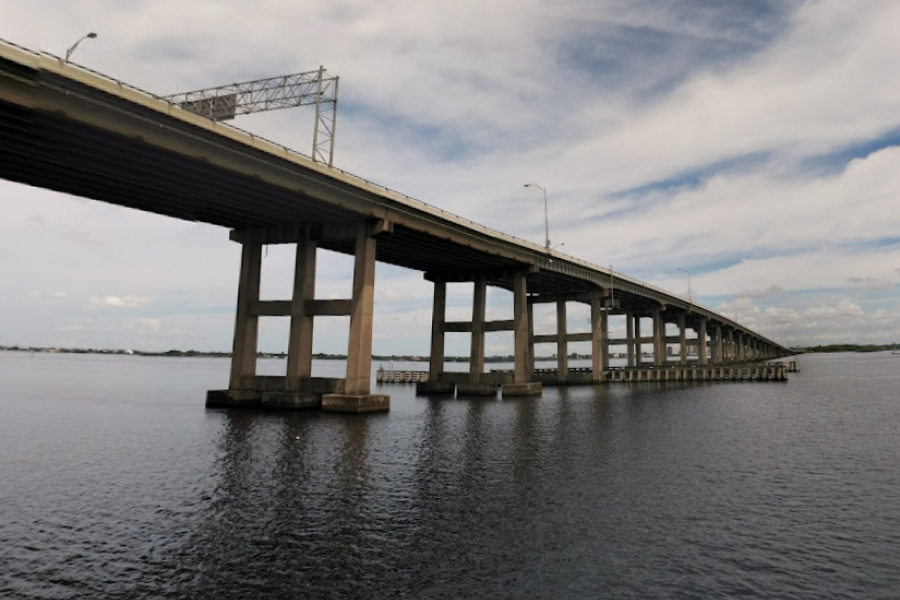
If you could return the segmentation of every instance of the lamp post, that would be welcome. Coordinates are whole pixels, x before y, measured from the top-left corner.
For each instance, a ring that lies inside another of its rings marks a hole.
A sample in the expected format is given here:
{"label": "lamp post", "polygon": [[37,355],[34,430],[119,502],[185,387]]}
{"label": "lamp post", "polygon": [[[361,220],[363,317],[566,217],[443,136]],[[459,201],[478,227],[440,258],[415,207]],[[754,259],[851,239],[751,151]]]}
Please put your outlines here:
{"label": "lamp post", "polygon": [[526,183],[523,187],[535,187],[539,189],[543,192],[545,203],[545,247],[548,252],[551,250],[551,244],[549,236],[548,204],[547,195],[547,189],[535,183]]}
{"label": "lamp post", "polygon": [[692,303],[691,280],[691,278],[690,271],[686,269],[682,268],[678,268],[678,270],[685,272],[687,274],[688,288],[688,292],[689,302]]}
{"label": "lamp post", "polygon": [[726,302],[731,302],[733,303],[734,317],[734,322],[737,323],[737,313],[736,300],[728,298],[727,297]]}
{"label": "lamp post", "polygon": [[97,34],[93,32],[90,32],[78,39],[72,46],[68,48],[65,54],[65,62],[68,63],[71,56],[80,43],[86,39],[93,39],[97,37]]}

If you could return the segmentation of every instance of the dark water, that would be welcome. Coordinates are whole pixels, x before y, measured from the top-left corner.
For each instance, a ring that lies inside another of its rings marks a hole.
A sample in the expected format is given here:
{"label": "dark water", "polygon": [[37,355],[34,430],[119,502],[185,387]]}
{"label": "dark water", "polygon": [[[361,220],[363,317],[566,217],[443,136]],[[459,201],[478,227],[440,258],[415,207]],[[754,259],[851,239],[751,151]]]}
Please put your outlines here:
{"label": "dark water", "polygon": [[711,598],[900,598],[900,357],[888,354],[804,356],[790,383],[647,384],[546,390],[541,399],[417,399],[411,387],[387,386],[393,405],[389,414],[353,416],[314,412],[267,414],[203,409],[204,390],[221,387],[227,376],[226,360],[40,355],[0,353],[0,597],[7,598]]}

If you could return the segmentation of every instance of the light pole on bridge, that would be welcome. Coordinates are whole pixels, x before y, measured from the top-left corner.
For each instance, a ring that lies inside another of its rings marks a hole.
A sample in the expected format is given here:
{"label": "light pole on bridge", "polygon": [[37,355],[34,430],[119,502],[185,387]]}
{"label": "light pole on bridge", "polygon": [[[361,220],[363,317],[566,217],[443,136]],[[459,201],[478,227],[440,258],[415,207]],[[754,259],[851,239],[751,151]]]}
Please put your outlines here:
{"label": "light pole on bridge", "polygon": [[69,62],[71,56],[80,43],[87,39],[93,39],[97,37],[97,34],[93,32],[90,32],[80,38],[71,46],[67,50],[65,54],[65,63]]}
{"label": "light pole on bridge", "polygon": [[688,294],[689,302],[692,303],[691,280],[691,276],[690,271],[684,268],[679,268],[677,269],[684,272],[687,274],[688,290]]}
{"label": "light pole on bridge", "polygon": [[545,247],[548,252],[551,250],[551,244],[549,236],[548,204],[547,195],[547,189],[535,183],[526,183],[523,187],[535,187],[543,192],[545,203],[545,213],[544,217],[545,223]]}
{"label": "light pole on bridge", "polygon": [[733,304],[734,316],[734,322],[736,323],[738,322],[737,317],[737,312],[736,299],[732,299],[728,298],[727,297],[726,302],[732,302]]}

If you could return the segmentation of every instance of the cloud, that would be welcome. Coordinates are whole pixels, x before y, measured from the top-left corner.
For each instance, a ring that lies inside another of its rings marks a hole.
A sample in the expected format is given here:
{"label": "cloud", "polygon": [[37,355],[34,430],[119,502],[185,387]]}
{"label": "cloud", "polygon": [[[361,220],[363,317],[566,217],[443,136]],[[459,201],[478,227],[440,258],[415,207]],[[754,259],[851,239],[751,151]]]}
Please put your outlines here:
{"label": "cloud", "polygon": [[851,277],[847,279],[847,283],[851,285],[864,287],[865,289],[877,291],[886,291],[890,290],[896,286],[896,282],[886,279],[882,279],[871,277]]}
{"label": "cloud", "polygon": [[94,234],[88,231],[79,231],[72,230],[68,231],[63,231],[59,233],[60,238],[65,241],[76,244],[95,245],[101,245],[104,243],[99,240],[95,239]]}
{"label": "cloud", "polygon": [[[895,200],[900,194],[900,85],[891,76],[900,47],[900,5],[890,0],[713,3],[697,0],[662,3],[649,0],[461,1],[435,7],[411,0],[322,2],[274,0],[249,13],[238,0],[211,2],[94,3],[91,10],[54,0],[25,3],[0,0],[0,10],[17,43],[63,53],[73,30],[99,30],[101,37],[79,46],[76,61],[154,92],[168,93],[314,68],[320,63],[342,78],[336,165],[508,234],[543,243],[543,199],[520,186],[533,180],[548,188],[550,237],[563,251],[688,296],[687,268],[694,298],[799,343],[831,337],[842,341],[897,336],[900,213]],[[155,323],[145,323],[145,342],[229,349],[240,253],[224,231],[0,181],[0,238],[5,240],[3,296],[15,299],[9,314],[19,315],[0,335],[53,339],[55,328],[85,322],[82,341],[130,346],[139,325],[121,310],[153,304]],[[428,352],[432,287],[419,274],[378,265],[375,308],[376,352]],[[313,112],[297,108],[238,119],[238,125],[307,153],[311,143]],[[287,300],[292,287],[293,249],[271,247],[263,267],[263,297]],[[322,252],[318,265],[317,298],[348,298],[353,261]],[[346,351],[345,328],[319,318],[316,325],[316,351]],[[471,285],[448,288],[448,320],[471,318]],[[58,289],[89,303],[59,302],[51,312],[28,291]],[[488,318],[509,318],[508,300],[489,296]],[[535,330],[555,332],[555,310],[537,311]],[[283,327],[261,330],[261,346],[284,344]],[[570,330],[584,323],[583,308],[569,306]],[[96,296],[96,289],[129,289],[130,296]],[[308,34],[299,39],[292,33],[301,19]],[[468,352],[464,334],[452,342]]]}
{"label": "cloud", "polygon": [[111,296],[99,297],[95,296],[91,296],[89,300],[89,306],[93,308],[139,308],[148,304],[150,300],[146,298],[128,295],[123,297]]}
{"label": "cloud", "polygon": [[68,294],[62,291],[58,291],[50,293],[36,290],[32,290],[27,293],[27,297],[31,299],[43,299],[62,300],[68,298]]}
{"label": "cloud", "polygon": [[805,311],[803,315],[814,319],[829,318],[853,318],[865,316],[865,312],[862,307],[843,297],[835,306],[827,306],[819,302]]}
{"label": "cloud", "polygon": [[162,320],[157,318],[140,318],[136,320],[137,330],[146,333],[154,333],[152,334],[160,333],[162,329]]}

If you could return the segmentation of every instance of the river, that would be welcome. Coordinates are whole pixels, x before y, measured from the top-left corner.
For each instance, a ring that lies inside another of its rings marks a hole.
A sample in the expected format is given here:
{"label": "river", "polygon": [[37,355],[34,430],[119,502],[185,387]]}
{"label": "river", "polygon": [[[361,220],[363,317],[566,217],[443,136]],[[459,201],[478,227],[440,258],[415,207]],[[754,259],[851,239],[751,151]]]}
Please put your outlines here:
{"label": "river", "polygon": [[[651,598],[900,598],[900,357],[888,353],[803,355],[789,383],[647,383],[546,389],[539,399],[419,398],[411,385],[387,385],[377,390],[391,395],[391,412],[371,415],[205,410],[204,394],[228,381],[227,359],[0,353],[0,597],[7,598]],[[340,374],[340,362],[315,364],[318,374]],[[284,362],[264,359],[260,370],[276,374]]]}

